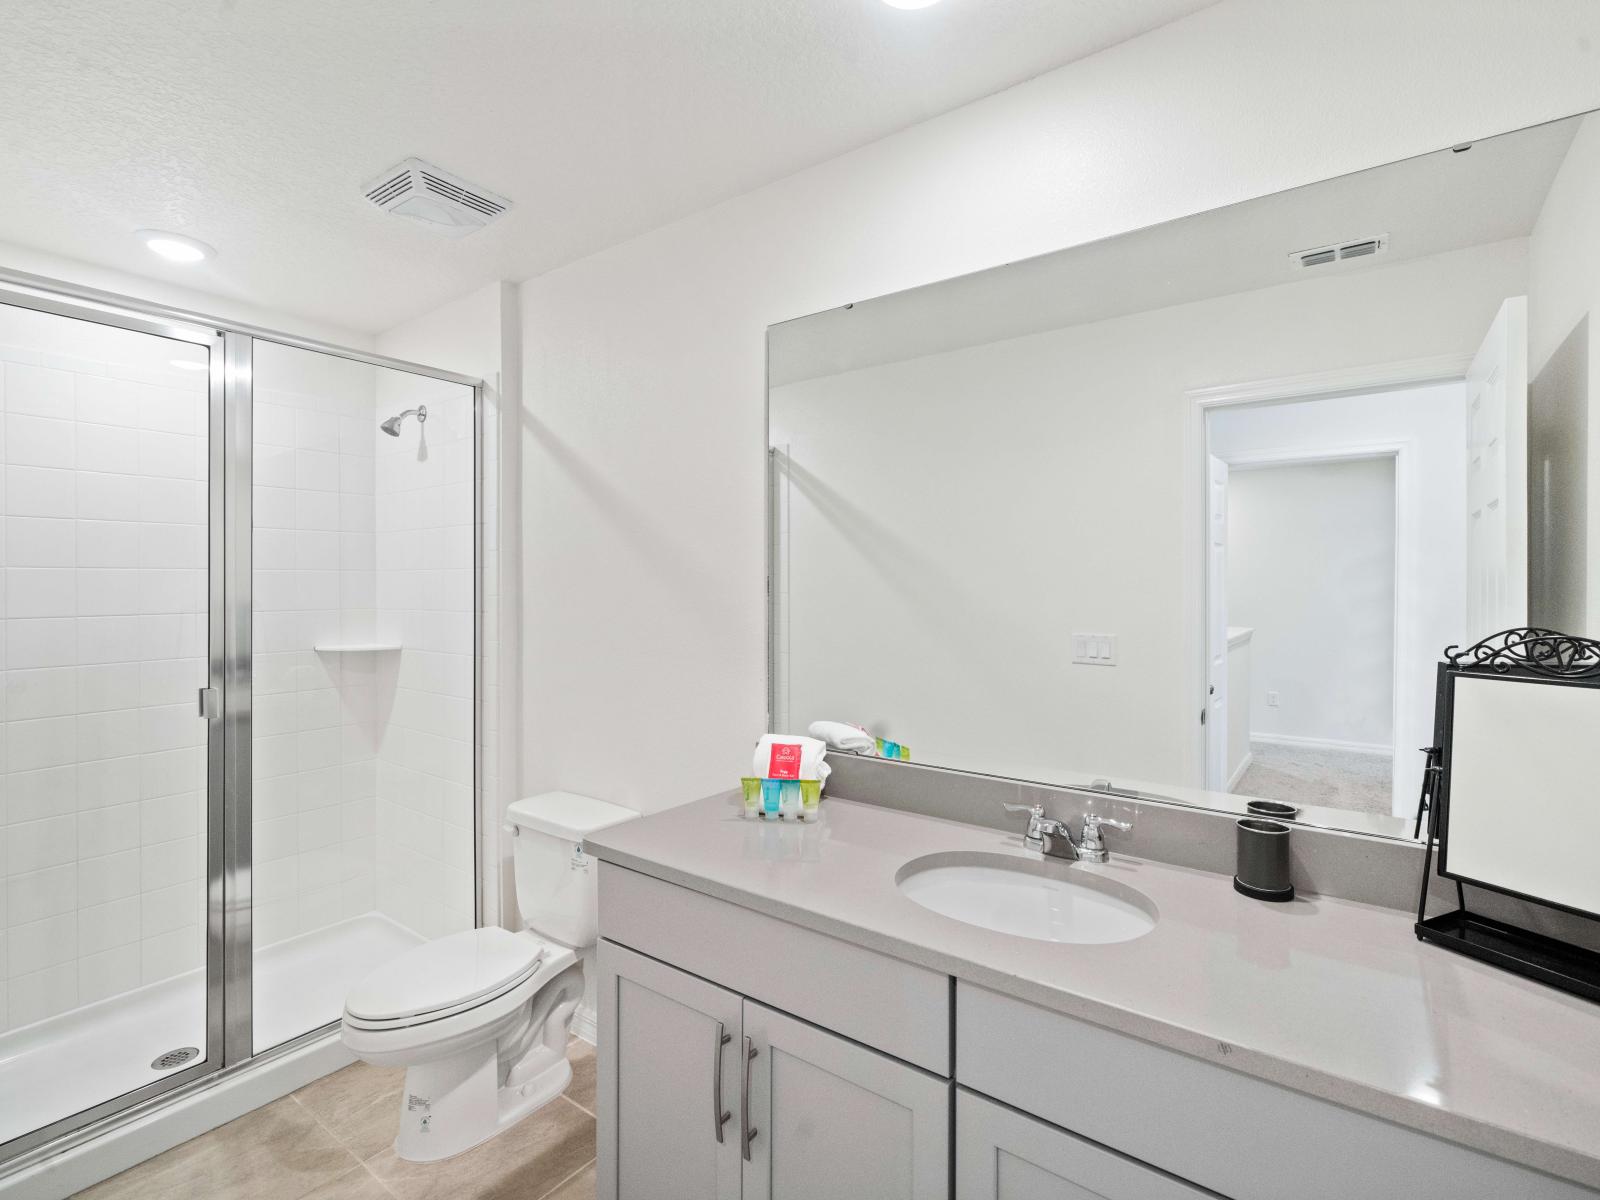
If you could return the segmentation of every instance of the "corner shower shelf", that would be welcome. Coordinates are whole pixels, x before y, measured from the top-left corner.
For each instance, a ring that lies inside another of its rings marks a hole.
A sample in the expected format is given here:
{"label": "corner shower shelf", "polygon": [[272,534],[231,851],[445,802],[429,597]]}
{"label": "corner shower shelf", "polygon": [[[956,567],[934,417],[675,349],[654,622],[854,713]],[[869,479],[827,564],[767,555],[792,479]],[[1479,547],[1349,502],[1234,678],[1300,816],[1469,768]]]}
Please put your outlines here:
{"label": "corner shower shelf", "polygon": [[355,653],[397,652],[403,648],[399,643],[353,643],[324,643],[315,645],[314,650],[318,653],[340,654]]}

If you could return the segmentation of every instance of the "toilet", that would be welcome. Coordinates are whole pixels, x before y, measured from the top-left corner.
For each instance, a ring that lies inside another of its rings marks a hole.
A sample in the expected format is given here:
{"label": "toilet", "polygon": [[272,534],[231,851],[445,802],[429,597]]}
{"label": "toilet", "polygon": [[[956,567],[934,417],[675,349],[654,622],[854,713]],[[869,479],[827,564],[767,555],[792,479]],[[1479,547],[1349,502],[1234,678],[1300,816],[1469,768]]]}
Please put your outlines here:
{"label": "toilet", "polygon": [[400,1158],[421,1163],[447,1158],[480,1144],[562,1094],[572,1077],[566,1051],[571,1021],[585,989],[580,952],[594,945],[597,935],[597,881],[594,863],[581,847],[584,836],[638,817],[638,813],[614,804],[566,792],[551,792],[516,801],[508,809],[517,900],[525,927],[520,933],[490,927],[463,931],[420,945],[374,970],[348,993],[342,1021],[341,1040],[359,1058],[374,1065],[407,1068],[395,1147]]}

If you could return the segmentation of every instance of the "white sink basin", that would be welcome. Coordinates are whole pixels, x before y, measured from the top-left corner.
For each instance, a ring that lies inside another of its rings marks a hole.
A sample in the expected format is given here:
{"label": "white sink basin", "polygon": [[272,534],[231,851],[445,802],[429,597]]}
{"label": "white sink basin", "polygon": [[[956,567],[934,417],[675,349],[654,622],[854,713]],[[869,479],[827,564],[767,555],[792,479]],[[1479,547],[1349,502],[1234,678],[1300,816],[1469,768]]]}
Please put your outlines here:
{"label": "white sink basin", "polygon": [[1141,893],[1116,880],[1062,862],[1033,860],[998,854],[946,853],[913,860],[899,871],[896,884],[910,900],[937,913],[985,929],[1043,941],[1079,944],[1108,944],[1136,939],[1154,928],[1159,915],[1154,904]]}

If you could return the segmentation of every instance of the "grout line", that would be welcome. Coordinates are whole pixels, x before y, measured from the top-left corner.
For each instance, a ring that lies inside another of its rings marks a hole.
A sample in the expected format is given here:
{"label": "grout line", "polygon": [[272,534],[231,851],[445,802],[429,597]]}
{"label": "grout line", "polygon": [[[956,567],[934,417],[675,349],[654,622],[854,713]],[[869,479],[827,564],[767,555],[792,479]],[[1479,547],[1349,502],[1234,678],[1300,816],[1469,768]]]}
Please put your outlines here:
{"label": "grout line", "polygon": [[598,1120],[597,1114],[581,1105],[563,1093],[561,1098],[574,1107],[594,1120]]}
{"label": "grout line", "polygon": [[385,1195],[394,1197],[395,1193],[389,1188],[384,1180],[372,1171],[366,1160],[360,1158],[352,1147],[319,1117],[317,1113],[304,1103],[296,1092],[289,1095],[313,1120],[322,1129],[355,1161],[357,1168],[363,1171],[376,1182]]}
{"label": "grout line", "polygon": [[318,1116],[319,1115],[302,1101],[297,1092],[291,1092],[289,1096],[313,1121],[320,1128],[358,1165],[365,1166],[363,1162],[347,1142],[342,1138]]}
{"label": "grout line", "polygon": [[598,1161],[596,1157],[587,1161],[569,1175],[558,1182],[550,1189],[533,1200],[546,1200]]}

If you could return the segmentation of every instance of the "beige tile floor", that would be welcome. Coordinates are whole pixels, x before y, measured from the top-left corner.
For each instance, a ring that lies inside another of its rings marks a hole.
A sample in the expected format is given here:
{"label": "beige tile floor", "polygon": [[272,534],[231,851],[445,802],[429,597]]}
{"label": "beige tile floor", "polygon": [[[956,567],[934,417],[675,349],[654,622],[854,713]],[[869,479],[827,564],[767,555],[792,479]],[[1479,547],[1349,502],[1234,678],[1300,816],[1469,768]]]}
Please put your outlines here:
{"label": "beige tile floor", "polygon": [[594,1047],[574,1038],[569,1053],[575,1076],[565,1095],[487,1143],[445,1162],[424,1165],[400,1161],[392,1148],[404,1071],[357,1063],[77,1194],[87,1200],[386,1200],[591,1200],[595,1194]]}

